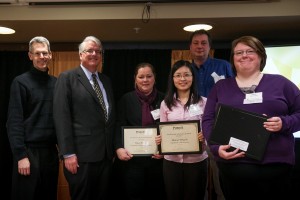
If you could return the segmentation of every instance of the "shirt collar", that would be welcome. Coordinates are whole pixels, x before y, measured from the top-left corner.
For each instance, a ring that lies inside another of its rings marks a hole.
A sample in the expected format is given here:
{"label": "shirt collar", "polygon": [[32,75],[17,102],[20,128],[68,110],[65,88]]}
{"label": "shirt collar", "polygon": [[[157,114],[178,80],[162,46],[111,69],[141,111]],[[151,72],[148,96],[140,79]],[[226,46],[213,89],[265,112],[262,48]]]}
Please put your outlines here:
{"label": "shirt collar", "polygon": [[[209,66],[212,61],[212,57],[211,59],[209,55],[205,62],[201,65],[203,68],[206,68],[206,66]],[[195,65],[194,61],[193,59],[192,63],[195,68],[198,68],[196,64]]]}
{"label": "shirt collar", "polygon": [[[86,76],[89,80],[92,80],[92,74],[94,73],[92,73],[84,67],[81,65],[80,66],[84,72]],[[98,78],[99,80],[98,74],[96,71],[95,74]]]}

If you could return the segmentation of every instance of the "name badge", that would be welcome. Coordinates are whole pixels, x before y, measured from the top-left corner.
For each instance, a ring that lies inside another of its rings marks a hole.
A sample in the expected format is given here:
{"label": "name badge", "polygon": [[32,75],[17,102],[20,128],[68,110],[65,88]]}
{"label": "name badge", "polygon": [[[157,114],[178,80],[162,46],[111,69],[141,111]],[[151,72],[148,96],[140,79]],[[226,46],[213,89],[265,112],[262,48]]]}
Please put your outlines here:
{"label": "name badge", "polygon": [[189,111],[190,116],[195,116],[203,114],[203,112],[198,104],[194,104],[190,105],[189,109],[188,113]]}
{"label": "name badge", "polygon": [[246,104],[262,103],[263,102],[262,93],[263,92],[259,92],[257,93],[253,93],[247,94],[246,93],[245,98],[243,103]]}
{"label": "name badge", "polygon": [[151,110],[151,114],[155,121],[156,120],[160,118],[160,113],[159,109],[157,109],[152,111]]}
{"label": "name badge", "polygon": [[225,76],[223,75],[219,76],[216,72],[214,72],[210,75],[213,77],[215,83],[222,79],[225,79]]}

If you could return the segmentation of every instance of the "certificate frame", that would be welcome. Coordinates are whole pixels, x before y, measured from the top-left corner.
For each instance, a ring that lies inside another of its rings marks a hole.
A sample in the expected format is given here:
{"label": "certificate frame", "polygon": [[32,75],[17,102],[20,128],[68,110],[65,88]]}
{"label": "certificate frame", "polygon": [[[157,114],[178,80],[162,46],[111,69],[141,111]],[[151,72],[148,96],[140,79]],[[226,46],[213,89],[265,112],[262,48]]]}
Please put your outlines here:
{"label": "certificate frame", "polygon": [[150,156],[158,153],[158,146],[156,145],[155,138],[157,136],[158,132],[158,127],[154,125],[152,126],[122,126],[122,139],[124,148],[129,151],[132,155],[137,156]]}
{"label": "certificate frame", "polygon": [[203,151],[202,147],[202,143],[198,139],[198,134],[200,130],[200,120],[189,120],[187,121],[182,121],[162,122],[158,123],[158,134],[161,135],[161,144],[157,146],[159,151],[161,155],[183,154],[201,154]]}

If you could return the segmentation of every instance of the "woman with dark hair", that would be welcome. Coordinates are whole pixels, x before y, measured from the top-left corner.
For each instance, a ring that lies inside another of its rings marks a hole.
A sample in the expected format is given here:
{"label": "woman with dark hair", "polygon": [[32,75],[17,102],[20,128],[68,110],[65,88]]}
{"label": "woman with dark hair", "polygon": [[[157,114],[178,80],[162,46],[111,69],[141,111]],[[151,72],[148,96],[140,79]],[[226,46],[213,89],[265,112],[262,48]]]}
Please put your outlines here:
{"label": "woman with dark hair", "polygon": [[155,88],[155,68],[149,63],[141,63],[136,66],[134,74],[135,90],[127,93],[121,98],[118,104],[117,121],[116,150],[117,158],[115,164],[121,167],[120,175],[121,181],[121,188],[119,189],[125,188],[125,198],[124,198],[124,194],[119,194],[122,199],[136,199],[143,200],[151,199],[163,200],[165,196],[164,193],[164,188],[162,170],[162,157],[157,154],[151,156],[137,157],[133,156],[122,144],[122,126],[149,126],[153,125],[157,122],[159,122],[159,110],[160,104],[164,97],[164,94],[159,91]]}
{"label": "woman with dark hair", "polygon": [[255,160],[245,156],[245,152],[238,149],[231,151],[228,144],[220,145],[210,144],[209,147],[215,158],[219,169],[222,188],[226,199],[230,200],[251,199],[289,199],[289,195],[292,169],[295,163],[294,140],[293,133],[300,130],[300,92],[298,87],[292,82],[281,75],[273,74],[265,74],[261,73],[265,66],[267,57],[263,44],[256,38],[252,36],[243,36],[233,41],[230,60],[236,77],[224,79],[217,82],[209,94],[202,122],[205,138],[209,138],[214,126],[216,113],[216,109],[220,103],[233,107],[260,114],[266,115],[269,119],[261,125],[270,132],[270,136],[263,159],[261,161]]}
{"label": "woman with dark hair", "polygon": [[[193,70],[190,62],[183,60],[178,60],[173,66],[170,73],[168,81],[168,88],[166,96],[160,107],[160,122],[176,121],[197,120],[201,121],[204,108],[207,98],[199,96]],[[166,190],[167,199],[172,200],[181,200],[185,199],[194,200],[204,199],[207,182],[207,169],[208,165],[207,158],[208,156],[205,150],[202,154],[186,154],[164,155],[163,168],[163,172]],[[203,142],[203,150],[205,143],[204,138],[201,132],[199,132],[198,139]],[[157,144],[161,144],[161,136],[157,136],[156,139]]]}

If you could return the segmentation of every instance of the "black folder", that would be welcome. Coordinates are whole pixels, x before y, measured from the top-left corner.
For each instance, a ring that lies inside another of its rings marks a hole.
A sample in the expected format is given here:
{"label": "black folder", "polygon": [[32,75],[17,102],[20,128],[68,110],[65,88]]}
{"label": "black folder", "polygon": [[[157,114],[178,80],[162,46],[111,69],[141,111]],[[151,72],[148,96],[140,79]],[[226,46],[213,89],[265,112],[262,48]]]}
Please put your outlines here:
{"label": "black folder", "polygon": [[210,137],[209,142],[213,144],[225,145],[229,144],[236,148],[242,147],[241,150],[245,151],[246,156],[260,161],[263,159],[266,147],[270,136],[270,132],[266,130],[263,126],[263,122],[268,121],[266,116],[251,112],[229,106],[223,104],[219,104],[216,115],[215,120],[214,126]]}

